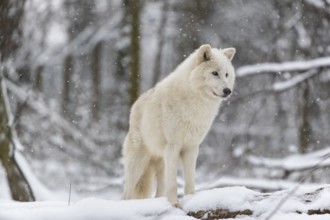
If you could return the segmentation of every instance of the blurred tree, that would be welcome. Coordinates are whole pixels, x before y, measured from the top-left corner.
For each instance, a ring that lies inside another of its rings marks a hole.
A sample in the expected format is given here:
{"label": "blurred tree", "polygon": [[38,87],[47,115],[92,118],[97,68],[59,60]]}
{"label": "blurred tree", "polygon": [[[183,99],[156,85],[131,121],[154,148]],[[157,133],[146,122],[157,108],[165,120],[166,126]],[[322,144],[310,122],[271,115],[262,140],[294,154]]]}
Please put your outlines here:
{"label": "blurred tree", "polygon": [[64,117],[68,117],[70,115],[69,112],[70,94],[71,89],[70,89],[72,77],[72,74],[74,70],[73,60],[73,56],[70,54],[69,54],[65,57],[64,64],[63,72],[63,76],[62,99],[62,113]]}
{"label": "blurred tree", "polygon": [[43,90],[43,78],[42,76],[44,68],[43,66],[39,66],[36,68],[35,75],[34,84],[34,88],[40,92]]}
{"label": "blurred tree", "polygon": [[155,57],[155,61],[153,71],[152,86],[154,86],[159,80],[161,75],[162,67],[161,65],[162,63],[163,50],[165,41],[165,28],[167,21],[167,16],[169,5],[169,4],[168,0],[165,0],[161,3],[163,4],[161,10],[161,17],[160,22],[157,33],[157,53]]}
{"label": "blurred tree", "polygon": [[20,25],[21,19],[24,13],[25,0],[2,0],[0,3],[0,49],[1,55],[0,60],[3,61],[7,59],[13,58],[16,50],[20,47],[21,43],[20,39],[22,34],[21,26]]}
{"label": "blurred tree", "polygon": [[[324,45],[329,45],[330,41],[328,36],[328,31],[330,19],[330,14],[328,10],[330,6],[325,4],[323,5],[316,5],[308,1],[300,0],[289,2],[295,13],[294,16],[290,15],[289,19],[286,26],[292,28],[287,30],[293,32],[292,49],[293,59],[307,59],[317,57],[325,56],[329,55],[329,50],[324,49]],[[319,92],[318,80],[311,78],[298,87],[297,88],[301,95],[301,99],[299,103],[300,107],[299,115],[301,120],[299,125],[298,132],[300,152],[305,153],[312,150],[316,150],[317,145],[316,140],[316,132],[321,124],[321,118],[318,112],[320,108],[320,103],[312,100],[318,97],[314,96]],[[323,70],[319,68],[318,72],[321,73]],[[327,92],[325,89],[323,92]]]}
{"label": "blurred tree", "polygon": [[301,85],[300,89],[302,94],[301,95],[301,119],[298,132],[299,136],[299,140],[300,152],[304,154],[304,153],[308,153],[310,144],[312,137],[310,121],[310,111],[311,113],[310,104],[310,88],[309,83],[310,82],[306,81]]}
{"label": "blurred tree", "polygon": [[99,118],[100,108],[101,90],[100,92],[101,72],[101,59],[102,53],[101,55],[102,49],[102,41],[99,41],[94,47],[92,51],[91,76],[92,74],[92,93],[91,108],[92,116],[94,120],[98,120]]}
{"label": "blurred tree", "polygon": [[117,43],[115,46],[117,52],[115,61],[116,59],[115,66],[116,64],[115,73],[115,77],[119,79],[123,79],[126,74],[127,76],[127,66],[129,66],[129,59],[130,43],[129,45],[130,37],[130,33],[131,29],[130,22],[130,13],[129,0],[122,0],[122,5],[121,9],[122,13],[121,19],[118,26],[118,34]]}
{"label": "blurred tree", "polygon": [[143,3],[139,0],[130,0],[129,3],[130,16],[131,30],[131,47],[130,54],[131,52],[130,67],[130,82],[131,86],[130,91],[130,105],[134,105],[133,104],[138,97],[139,95],[140,72],[140,36],[141,38],[140,29],[140,13],[141,3]]}
{"label": "blurred tree", "polygon": [[[1,54],[0,59],[2,60],[15,57],[15,51],[20,47],[22,43],[20,39],[22,38],[22,33],[21,22],[22,16],[23,18],[24,10],[25,0],[20,1],[18,0],[11,1],[7,0],[3,0],[0,4],[0,9],[1,13],[0,18],[0,48]],[[28,57],[29,56],[25,56],[24,61],[20,60],[20,65],[15,67],[16,71],[18,75],[18,79],[23,82],[30,82],[30,70],[28,64],[25,62]],[[5,36],[11,36],[11,39],[9,39]]]}
{"label": "blurred tree", "polygon": [[178,16],[177,21],[177,25],[179,30],[177,33],[178,35],[176,39],[180,55],[177,62],[181,62],[183,58],[189,55],[193,51],[199,47],[201,43],[202,36],[200,33],[202,29],[206,28],[204,25],[208,26],[207,19],[210,18],[213,12],[211,5],[204,1],[193,0],[191,1],[177,1],[172,4],[173,9],[177,12]]}
{"label": "blurred tree", "polygon": [[[301,21],[294,27],[298,37],[299,52],[303,54],[304,58],[329,56],[330,52],[329,48],[330,42],[329,34],[330,26],[330,4],[326,1],[319,1],[320,4],[316,4],[312,1],[307,1],[305,0],[300,2],[301,4]],[[329,130],[330,111],[322,111],[322,109],[330,108],[330,103],[325,99],[321,99],[329,94],[330,94],[330,82],[329,77],[325,77],[329,74],[326,68],[322,68],[316,71],[318,71],[320,77],[314,77],[308,80],[304,89],[304,93],[309,95],[305,100],[306,105],[304,108],[309,112],[308,119],[308,125],[305,130],[310,131],[305,134],[305,139],[309,139],[309,150],[315,150],[319,148],[323,148],[329,146],[330,139],[328,133],[323,131]],[[327,86],[323,88],[322,84]]]}
{"label": "blurred tree", "polygon": [[[67,117],[71,117],[74,113],[69,109],[77,107],[72,103],[77,103],[77,98],[75,100],[71,100],[71,97],[77,97],[80,93],[78,91],[72,90],[74,83],[78,83],[80,82],[74,82],[74,73],[80,75],[75,78],[80,79],[85,73],[83,72],[84,68],[78,70],[81,72],[77,72],[78,66],[74,64],[83,65],[90,65],[89,59],[89,55],[84,51],[80,51],[80,48],[77,48],[75,43],[72,48],[68,53],[64,59],[63,76],[62,106],[62,113]],[[95,6],[95,2],[86,0],[82,1],[78,0],[66,0],[64,4],[65,9],[68,22],[68,26],[67,31],[69,40],[69,44],[77,40],[80,36],[85,34],[84,30],[85,30],[89,27],[94,25],[95,13],[94,14]],[[95,72],[91,73],[95,75]]]}
{"label": "blurred tree", "polygon": [[[3,80],[3,71],[5,67],[1,65],[0,74],[0,148],[0,160],[5,170],[7,179],[12,197],[14,200],[23,201],[33,201],[34,197],[33,193],[20,167],[15,158],[15,141],[13,135],[13,131],[9,121],[9,105]],[[21,27],[20,25],[24,10],[25,1],[19,0],[5,0],[0,2],[0,47],[1,63],[13,59],[17,50],[20,46],[21,42]]]}
{"label": "blurred tree", "polygon": [[[47,1],[43,2],[44,6],[44,10],[37,11],[33,10],[35,9],[33,0],[28,2],[26,6],[26,13],[23,25],[25,34],[24,35],[24,41],[22,47],[26,49],[22,50],[30,52],[29,64],[31,69],[31,83],[34,89],[40,92],[43,92],[44,86],[44,76],[47,71],[47,66],[44,66],[45,63],[41,59],[46,57],[44,55],[47,50],[49,45],[47,41],[49,40],[48,36],[48,31],[52,29],[54,25],[50,25],[53,21],[54,12],[52,7],[53,1]],[[61,18],[58,14],[56,18]],[[33,45],[33,48],[30,46]]]}

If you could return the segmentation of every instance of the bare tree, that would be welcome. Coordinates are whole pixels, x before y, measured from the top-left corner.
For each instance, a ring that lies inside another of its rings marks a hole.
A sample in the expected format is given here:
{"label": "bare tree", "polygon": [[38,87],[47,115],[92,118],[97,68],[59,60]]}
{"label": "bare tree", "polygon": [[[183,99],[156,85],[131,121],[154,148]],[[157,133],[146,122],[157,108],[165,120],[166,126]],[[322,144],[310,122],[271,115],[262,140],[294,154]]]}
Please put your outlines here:
{"label": "bare tree", "polygon": [[13,199],[19,201],[34,201],[35,199],[32,191],[27,180],[18,163],[15,157],[15,150],[16,152],[15,142],[13,138],[13,131],[9,121],[9,110],[8,103],[6,95],[6,89],[4,85],[2,72],[0,74],[0,134],[2,138],[0,138],[0,160],[6,172],[7,179],[11,194]]}
{"label": "bare tree", "polygon": [[[6,89],[3,80],[3,66],[1,66],[0,79],[0,153],[0,160],[6,172],[6,176],[8,181],[12,197],[14,200],[23,201],[33,201],[34,197],[33,193],[18,163],[15,158],[15,147],[14,132],[9,121],[9,115],[10,113],[8,99],[6,95]],[[14,1],[8,0],[0,1],[0,28],[2,32],[0,35],[0,42],[1,62],[4,62],[13,57],[17,54],[15,54],[20,45],[21,30],[20,25],[24,10],[25,1],[16,0]]]}

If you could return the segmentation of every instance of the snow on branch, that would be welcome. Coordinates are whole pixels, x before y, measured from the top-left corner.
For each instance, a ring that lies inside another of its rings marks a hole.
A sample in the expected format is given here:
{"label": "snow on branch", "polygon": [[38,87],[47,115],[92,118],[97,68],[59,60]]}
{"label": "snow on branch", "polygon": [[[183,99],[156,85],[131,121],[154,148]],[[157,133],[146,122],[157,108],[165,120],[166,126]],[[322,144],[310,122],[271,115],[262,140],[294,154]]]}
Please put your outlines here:
{"label": "snow on branch", "polygon": [[[225,176],[212,183],[206,183],[197,187],[197,192],[212,189],[219,188],[237,186],[243,186],[252,189],[265,192],[272,192],[276,191],[289,189],[295,187],[298,183],[293,181],[283,180],[274,180],[255,178],[241,178],[226,176]],[[306,183],[305,182],[304,186],[313,187],[320,186],[320,184]]]}
{"label": "snow on branch", "polygon": [[242,77],[254,75],[263,73],[264,72],[271,72],[278,73],[276,72],[295,71],[304,71],[317,68],[330,66],[330,57],[321,57],[323,58],[312,59],[314,60],[300,61],[294,61],[279,63],[265,63],[252,65],[248,65],[240,67],[236,70],[236,73],[237,77]]}
{"label": "snow on branch", "polygon": [[291,88],[292,88],[298,84],[302,82],[315,75],[319,72],[315,71],[308,71],[308,72],[301,74],[300,74],[296,76],[291,78],[291,79],[281,82],[274,83],[273,88],[272,88],[274,92],[282,92]]}
{"label": "snow on branch", "polygon": [[327,11],[325,10],[326,6],[326,2],[321,0],[304,0],[304,2],[318,9],[324,11],[322,10]]}
{"label": "snow on branch", "polygon": [[301,171],[299,172],[313,169],[317,166],[319,168],[330,167],[330,148],[326,148],[321,150],[306,154],[302,155],[294,155],[279,159],[265,158],[258,157],[254,156],[249,156],[247,160],[250,163],[255,166],[263,167],[271,169],[278,169],[283,170],[288,172]]}

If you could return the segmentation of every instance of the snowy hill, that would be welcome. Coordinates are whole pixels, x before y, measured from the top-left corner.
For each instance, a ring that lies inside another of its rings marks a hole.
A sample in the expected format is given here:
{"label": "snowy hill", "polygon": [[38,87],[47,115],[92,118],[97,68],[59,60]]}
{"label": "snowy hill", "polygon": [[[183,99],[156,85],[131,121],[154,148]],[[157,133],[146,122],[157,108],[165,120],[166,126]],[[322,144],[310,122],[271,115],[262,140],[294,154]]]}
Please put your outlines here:
{"label": "snowy hill", "polygon": [[26,219],[41,220],[58,220],[93,219],[97,220],[122,219],[128,220],[129,219],[139,220],[152,219],[185,220],[198,218],[201,219],[212,219],[235,218],[243,220],[257,220],[261,219],[284,220],[290,220],[296,219],[303,220],[307,219],[320,220],[326,220],[330,219],[330,185],[325,185],[321,187],[299,187],[296,191],[289,190],[285,190],[272,193],[262,193],[251,190],[245,187],[228,187],[202,191],[190,196],[185,196],[181,201],[182,209],[173,208],[165,198],[123,201],[115,201],[92,198],[83,199],[70,205],[66,202],[52,202],[48,201],[42,202],[21,203],[17,202],[0,202],[0,220],[22,220]]}

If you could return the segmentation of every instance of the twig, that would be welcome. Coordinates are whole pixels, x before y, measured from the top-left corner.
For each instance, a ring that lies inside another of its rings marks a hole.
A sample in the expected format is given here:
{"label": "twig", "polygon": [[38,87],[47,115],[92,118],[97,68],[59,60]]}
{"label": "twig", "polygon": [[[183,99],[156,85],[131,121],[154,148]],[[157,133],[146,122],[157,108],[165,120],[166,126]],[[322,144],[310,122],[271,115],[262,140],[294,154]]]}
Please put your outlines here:
{"label": "twig", "polygon": [[72,184],[70,182],[69,193],[68,206],[70,206],[71,198],[71,188]]}

